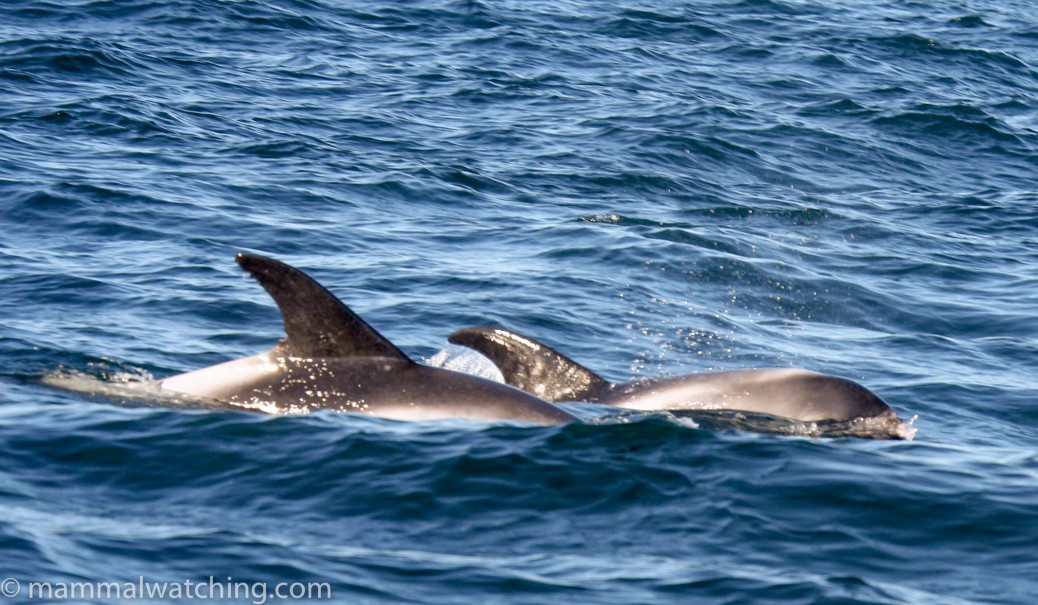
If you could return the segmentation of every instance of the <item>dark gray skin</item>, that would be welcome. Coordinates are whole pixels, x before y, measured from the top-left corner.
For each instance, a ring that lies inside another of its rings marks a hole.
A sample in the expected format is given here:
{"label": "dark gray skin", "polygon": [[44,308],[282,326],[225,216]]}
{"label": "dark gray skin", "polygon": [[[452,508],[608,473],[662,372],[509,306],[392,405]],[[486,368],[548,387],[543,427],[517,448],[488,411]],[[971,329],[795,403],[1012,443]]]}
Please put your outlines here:
{"label": "dark gray skin", "polygon": [[308,275],[284,263],[258,255],[238,254],[237,263],[259,281],[276,302],[283,316],[287,337],[268,352],[168,378],[158,383],[163,390],[274,413],[287,413],[321,409],[361,413],[398,420],[424,420],[454,418],[486,420],[513,420],[541,424],[555,424],[577,420],[574,416],[552,404],[516,388],[463,373],[421,365],[414,362]]}
{"label": "dark gray skin", "polygon": [[762,414],[798,421],[848,421],[860,418],[896,418],[892,409],[868,389],[850,380],[797,369],[742,370],[643,380],[622,384],[611,383],[549,347],[528,337],[500,328],[476,327],[459,330],[449,337],[450,342],[474,349],[493,361],[501,371],[507,383],[552,402],[583,401],[642,411],[683,410],[732,410]]}

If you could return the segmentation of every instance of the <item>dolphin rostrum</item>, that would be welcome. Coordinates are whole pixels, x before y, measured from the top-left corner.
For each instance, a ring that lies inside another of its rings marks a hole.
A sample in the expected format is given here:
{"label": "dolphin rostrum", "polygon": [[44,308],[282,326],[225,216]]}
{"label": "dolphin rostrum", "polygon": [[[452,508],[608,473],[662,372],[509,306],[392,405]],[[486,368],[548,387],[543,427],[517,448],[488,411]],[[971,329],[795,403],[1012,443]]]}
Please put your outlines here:
{"label": "dolphin rostrum", "polygon": [[505,382],[551,402],[582,401],[641,411],[712,410],[729,410],[756,413],[797,421],[850,421],[862,418],[897,419],[892,409],[868,389],[850,380],[798,369],[738,370],[655,379],[648,379],[622,384],[610,383],[595,373],[540,342],[508,330],[490,327],[474,327],[456,331],[447,338],[452,343],[472,348],[492,360],[503,374]]}
{"label": "dolphin rostrum", "polygon": [[244,253],[237,255],[237,263],[257,280],[275,300],[283,318],[286,337],[267,352],[170,377],[159,383],[162,390],[277,413],[323,409],[362,413],[391,419],[412,420],[453,418],[517,420],[548,425],[576,420],[574,416],[552,404],[516,388],[470,375],[415,363],[311,277],[297,269],[270,258]]}

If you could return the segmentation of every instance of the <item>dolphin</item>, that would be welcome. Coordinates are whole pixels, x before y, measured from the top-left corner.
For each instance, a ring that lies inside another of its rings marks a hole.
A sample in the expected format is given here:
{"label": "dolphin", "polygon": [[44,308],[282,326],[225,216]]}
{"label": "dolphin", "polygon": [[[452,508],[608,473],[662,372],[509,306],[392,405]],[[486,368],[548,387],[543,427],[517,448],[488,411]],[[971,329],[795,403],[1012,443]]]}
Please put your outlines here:
{"label": "dolphin", "polygon": [[266,352],[170,377],[158,382],[162,391],[276,413],[329,409],[399,420],[421,420],[455,418],[490,420],[514,420],[542,424],[556,424],[576,420],[575,416],[554,405],[517,388],[475,376],[415,363],[317,282],[298,269],[270,258],[242,253],[237,255],[236,262],[263,286],[276,303],[282,315],[286,337]]}
{"label": "dolphin", "polygon": [[799,369],[739,370],[642,380],[621,384],[612,383],[548,346],[526,336],[505,329],[489,327],[473,327],[459,330],[449,335],[449,342],[474,349],[494,362],[501,371],[506,383],[527,391],[550,402],[581,401],[640,411],[727,410],[756,413],[794,421],[851,421],[861,418],[897,419],[893,410],[870,390],[850,380]]}

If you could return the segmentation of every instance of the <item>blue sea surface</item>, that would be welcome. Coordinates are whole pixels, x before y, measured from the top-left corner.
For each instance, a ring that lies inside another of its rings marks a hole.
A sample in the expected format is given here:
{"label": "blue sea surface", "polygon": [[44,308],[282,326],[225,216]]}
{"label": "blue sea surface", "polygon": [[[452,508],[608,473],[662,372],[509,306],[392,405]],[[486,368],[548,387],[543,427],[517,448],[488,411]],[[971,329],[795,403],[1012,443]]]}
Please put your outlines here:
{"label": "blue sea surface", "polygon": [[[381,3],[336,0],[4,0],[0,28],[0,601],[33,602],[31,582],[170,582],[327,583],[333,603],[548,603],[1034,604],[1038,593],[1038,9],[1032,1],[755,0],[630,2],[427,0]],[[919,431],[913,441],[883,441],[717,430],[657,414],[546,427],[510,422],[400,422],[329,412],[283,416],[147,405],[105,390],[264,351],[284,334],[274,302],[232,262],[238,250],[270,255],[308,271],[412,357],[432,363],[458,353],[445,340],[454,329],[488,323],[531,334],[614,381],[724,369],[800,367],[852,378],[879,394]],[[94,385],[94,393],[53,388],[54,377]],[[128,602],[95,593],[74,602]],[[224,600],[262,603],[255,593]]]}

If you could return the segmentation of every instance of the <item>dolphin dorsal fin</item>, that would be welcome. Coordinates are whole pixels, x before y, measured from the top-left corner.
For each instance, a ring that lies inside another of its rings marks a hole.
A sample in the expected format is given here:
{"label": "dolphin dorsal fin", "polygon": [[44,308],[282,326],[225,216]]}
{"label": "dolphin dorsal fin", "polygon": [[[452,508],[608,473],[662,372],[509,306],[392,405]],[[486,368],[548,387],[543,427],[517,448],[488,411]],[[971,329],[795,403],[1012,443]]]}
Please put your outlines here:
{"label": "dolphin dorsal fin", "polygon": [[409,360],[406,355],[369,325],[326,289],[300,270],[270,258],[241,252],[236,258],[237,263],[263,286],[276,303],[282,315],[286,337],[278,346],[281,353],[295,357],[376,357]]}
{"label": "dolphin dorsal fin", "polygon": [[533,339],[505,329],[489,327],[474,327],[458,330],[448,337],[449,342],[472,348],[490,359],[498,367],[508,384],[526,391],[551,402],[568,401],[595,401],[600,393],[612,386],[606,380],[555,350]]}

